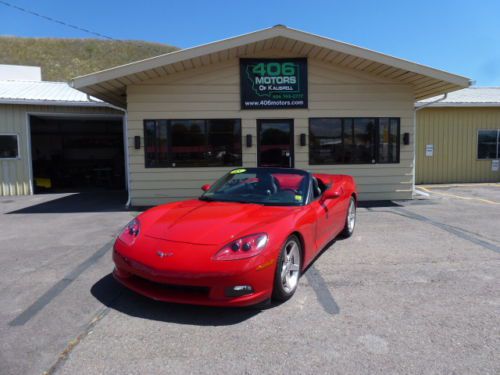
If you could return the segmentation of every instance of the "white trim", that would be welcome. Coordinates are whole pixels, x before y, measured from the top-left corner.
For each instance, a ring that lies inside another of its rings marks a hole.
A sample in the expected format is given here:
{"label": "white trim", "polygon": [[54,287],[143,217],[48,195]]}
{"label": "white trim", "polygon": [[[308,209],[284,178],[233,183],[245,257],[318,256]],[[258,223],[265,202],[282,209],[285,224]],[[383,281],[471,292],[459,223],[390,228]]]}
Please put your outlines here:
{"label": "white trim", "polygon": [[29,185],[29,191],[30,195],[34,195],[34,190],[33,169],[33,165],[31,147],[31,130],[30,113],[26,111],[26,132],[27,154],[28,169]]}
{"label": "white trim", "polygon": [[123,114],[115,114],[105,113],[101,114],[89,113],[81,113],[75,112],[77,113],[67,112],[68,113],[60,112],[34,112],[28,111],[26,114],[41,117],[47,117],[66,118],[70,118],[75,117],[79,118],[83,117],[98,118],[109,118],[122,119]]}
{"label": "white trim", "polygon": [[[417,102],[415,107],[419,108],[423,106],[429,107],[500,107],[500,102],[439,102],[435,103],[427,102]],[[428,106],[425,104],[430,103],[430,105]]]}
{"label": "white trim", "polygon": [[78,89],[148,70],[209,54],[277,37],[288,38],[362,58],[440,80],[464,87],[470,87],[471,79],[465,77],[380,53],[356,46],[294,29],[278,26],[226,39],[161,55],[86,75],[74,78],[69,83],[71,87]]}
{"label": "white trim", "polygon": [[73,102],[67,101],[47,100],[43,100],[29,99],[25,100],[21,99],[8,99],[0,98],[0,104],[11,105],[40,105],[57,106],[80,107],[109,107],[114,108],[109,104],[105,102]]}
{"label": "white trim", "polygon": [[19,133],[7,132],[0,132],[0,136],[16,136],[17,152],[17,157],[1,157],[0,155],[0,161],[15,160],[22,160],[20,150],[20,146],[19,142],[20,136],[19,138]]}
{"label": "white trim", "polygon": [[131,203],[131,193],[130,182],[131,178],[129,169],[130,161],[130,157],[128,147],[128,116],[125,110],[123,118],[123,130],[125,161],[124,159],[125,165],[125,180],[128,198],[126,203],[126,207],[129,208]]}

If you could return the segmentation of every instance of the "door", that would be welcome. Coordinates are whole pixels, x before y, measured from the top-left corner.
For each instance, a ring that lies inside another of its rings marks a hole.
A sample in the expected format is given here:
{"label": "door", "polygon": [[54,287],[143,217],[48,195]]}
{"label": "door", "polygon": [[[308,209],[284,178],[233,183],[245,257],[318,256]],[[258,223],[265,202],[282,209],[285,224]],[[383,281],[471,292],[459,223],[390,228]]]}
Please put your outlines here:
{"label": "door", "polygon": [[258,167],[272,167],[293,168],[294,164],[293,155],[293,120],[289,119],[274,119],[270,120],[258,120]]}
{"label": "door", "polygon": [[341,186],[336,186],[335,182],[329,189],[336,191],[341,195],[337,198],[331,199],[325,199],[324,195],[325,191],[314,192],[316,188],[313,180],[312,186],[313,188],[313,199],[311,205],[316,213],[316,242],[319,249],[326,245],[330,241],[337,236],[344,227],[346,216],[346,197],[344,193],[343,183],[340,181]]}

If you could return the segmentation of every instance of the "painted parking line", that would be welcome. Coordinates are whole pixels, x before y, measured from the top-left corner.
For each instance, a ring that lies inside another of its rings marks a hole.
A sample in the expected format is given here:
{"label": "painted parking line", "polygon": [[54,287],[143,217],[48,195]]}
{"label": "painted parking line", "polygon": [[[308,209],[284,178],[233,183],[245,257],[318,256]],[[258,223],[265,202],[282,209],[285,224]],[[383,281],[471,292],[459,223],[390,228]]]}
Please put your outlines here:
{"label": "painted parking line", "polygon": [[55,284],[20,314],[9,323],[10,326],[19,326],[24,324],[31,319],[55,298],[65,289],[79,276],[87,269],[94,264],[105,254],[111,249],[114,240],[112,240],[99,249],[92,255],[80,264],[63,278]]}
{"label": "painted parking line", "polygon": [[434,191],[431,188],[420,186],[416,188],[419,189],[431,194],[436,194],[442,196],[450,197],[458,199],[466,200],[471,201],[476,201],[489,204],[496,205],[500,205],[500,202],[498,202],[486,199],[474,197],[464,196],[448,193]]}
{"label": "painted parking line", "polygon": [[399,207],[395,207],[390,210],[380,211],[376,212],[386,212],[402,216],[410,219],[415,220],[432,225],[453,235],[457,237],[479,246],[485,249],[498,253],[500,253],[500,246],[494,243],[485,240],[481,238],[480,239],[478,235],[474,235],[461,228],[452,226],[430,218],[426,216],[415,213],[405,208]]}

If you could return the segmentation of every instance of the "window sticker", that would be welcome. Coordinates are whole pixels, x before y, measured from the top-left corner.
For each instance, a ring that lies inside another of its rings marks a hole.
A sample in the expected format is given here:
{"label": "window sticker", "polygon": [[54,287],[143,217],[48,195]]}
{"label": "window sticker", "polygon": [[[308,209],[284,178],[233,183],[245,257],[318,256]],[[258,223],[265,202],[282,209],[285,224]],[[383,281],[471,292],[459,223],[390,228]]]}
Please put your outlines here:
{"label": "window sticker", "polygon": [[247,170],[245,169],[237,169],[232,171],[231,170],[230,174],[240,174],[245,172]]}
{"label": "window sticker", "polygon": [[299,202],[303,201],[302,200],[302,196],[300,195],[295,195],[295,200]]}

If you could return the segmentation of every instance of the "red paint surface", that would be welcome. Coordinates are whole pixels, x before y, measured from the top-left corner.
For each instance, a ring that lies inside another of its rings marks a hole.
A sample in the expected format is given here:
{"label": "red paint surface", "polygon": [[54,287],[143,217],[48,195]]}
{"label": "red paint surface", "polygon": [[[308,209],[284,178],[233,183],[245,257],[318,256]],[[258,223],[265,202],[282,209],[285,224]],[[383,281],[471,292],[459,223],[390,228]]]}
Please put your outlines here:
{"label": "red paint surface", "polygon": [[[307,267],[326,244],[337,236],[344,226],[350,197],[357,194],[354,180],[351,176],[316,174],[329,188],[343,192],[339,198],[326,200],[319,198],[303,206],[268,206],[227,202],[207,202],[196,199],[171,203],[155,207],[139,215],[140,232],[133,244],[128,245],[119,239],[115,242],[113,256],[116,267],[114,273],[115,278],[132,290],[156,300],[208,305],[243,306],[258,303],[271,297],[278,255],[286,239],[293,233],[297,233],[302,240],[304,253],[303,268]],[[246,259],[223,261],[213,259],[214,255],[226,245],[236,239],[256,233],[267,233],[269,238],[266,247],[258,255]],[[255,290],[252,294],[241,297],[225,297],[224,289],[236,285],[250,285]],[[300,176],[275,175],[280,184],[292,189],[300,183]],[[257,270],[258,266],[270,262],[272,266]],[[159,252],[165,255],[160,258]]]}

